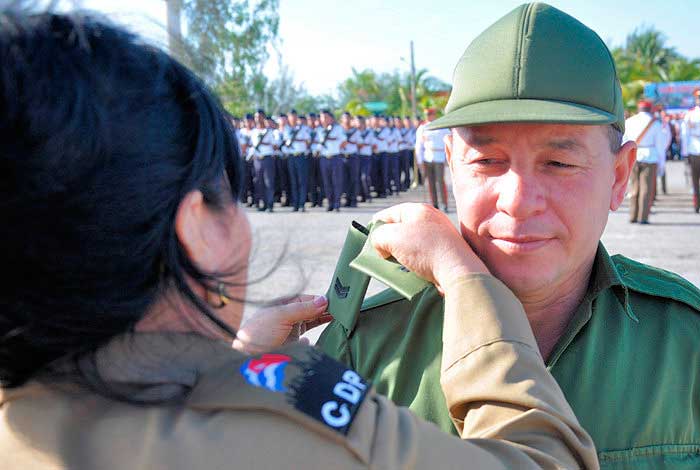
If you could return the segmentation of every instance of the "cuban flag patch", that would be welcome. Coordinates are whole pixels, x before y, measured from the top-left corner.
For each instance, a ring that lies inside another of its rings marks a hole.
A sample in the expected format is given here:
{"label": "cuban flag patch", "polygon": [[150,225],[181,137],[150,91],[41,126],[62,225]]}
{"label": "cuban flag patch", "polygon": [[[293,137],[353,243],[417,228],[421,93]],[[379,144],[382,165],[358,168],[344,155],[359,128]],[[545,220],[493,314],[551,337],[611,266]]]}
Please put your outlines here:
{"label": "cuban flag patch", "polygon": [[284,385],[285,377],[285,371],[288,365],[293,360],[290,356],[282,354],[265,354],[257,358],[248,359],[240,368],[240,372],[248,383],[254,386],[264,388],[271,391],[283,393],[287,391]]}

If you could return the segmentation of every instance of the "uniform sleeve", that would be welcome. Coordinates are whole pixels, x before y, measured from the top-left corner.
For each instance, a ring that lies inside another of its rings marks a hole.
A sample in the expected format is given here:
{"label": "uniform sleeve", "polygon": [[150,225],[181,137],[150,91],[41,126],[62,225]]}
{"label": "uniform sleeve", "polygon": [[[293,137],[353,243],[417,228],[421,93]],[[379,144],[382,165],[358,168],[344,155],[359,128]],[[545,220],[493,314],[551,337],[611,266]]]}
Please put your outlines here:
{"label": "uniform sleeve", "polygon": [[681,157],[687,157],[687,141],[688,135],[687,137],[688,127],[687,123],[688,121],[688,115],[686,115],[680,125],[680,137]]}
{"label": "uniform sleeve", "polygon": [[509,469],[599,468],[593,442],[579,424],[555,381],[546,369],[521,305],[515,296],[499,281],[489,275],[471,275],[450,285],[446,289],[441,383],[451,415],[463,439],[452,437],[418,418],[405,408],[397,408],[387,399],[375,394],[367,397],[348,435],[348,440],[353,449],[367,449],[366,458],[371,468],[444,468]]}

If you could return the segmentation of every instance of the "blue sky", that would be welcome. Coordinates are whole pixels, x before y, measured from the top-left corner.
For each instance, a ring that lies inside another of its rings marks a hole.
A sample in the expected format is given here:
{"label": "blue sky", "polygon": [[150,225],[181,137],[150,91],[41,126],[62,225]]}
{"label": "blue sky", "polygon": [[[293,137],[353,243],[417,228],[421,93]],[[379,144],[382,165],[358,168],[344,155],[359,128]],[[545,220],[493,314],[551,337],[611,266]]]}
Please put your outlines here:
{"label": "blue sky", "polygon": [[[415,41],[416,68],[427,68],[432,75],[449,82],[456,62],[470,41],[493,22],[524,1],[520,0],[460,1],[454,0],[351,0],[338,1],[320,0],[281,0],[280,21],[281,50],[284,63],[293,71],[296,80],[303,83],[311,93],[332,92],[338,83],[351,73],[351,68],[370,68],[381,71],[408,70],[408,63],[400,59],[409,57],[409,41]],[[574,16],[592,28],[609,44],[622,44],[629,33],[641,25],[653,25],[667,35],[668,43],[687,56],[700,58],[700,0],[549,0],[551,4]],[[114,15],[120,21],[159,42],[164,42],[165,4],[164,0],[81,0],[83,7]],[[276,74],[277,67],[274,56],[266,69],[270,75]]]}

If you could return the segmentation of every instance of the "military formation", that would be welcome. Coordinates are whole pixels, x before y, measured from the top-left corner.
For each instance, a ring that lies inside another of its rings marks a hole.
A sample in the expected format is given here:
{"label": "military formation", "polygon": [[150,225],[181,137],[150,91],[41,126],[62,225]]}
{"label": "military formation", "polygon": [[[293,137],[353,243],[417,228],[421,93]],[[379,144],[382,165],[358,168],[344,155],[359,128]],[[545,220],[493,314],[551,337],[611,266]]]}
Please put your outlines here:
{"label": "military formation", "polygon": [[254,114],[248,114],[242,119],[232,117],[241,152],[245,157],[245,171],[241,202],[260,211],[273,212],[273,206],[288,207],[295,212],[304,212],[307,207],[325,207],[327,211],[340,211],[341,207],[357,207],[358,202],[371,202],[373,198],[384,198],[408,190],[418,174],[414,174],[414,152],[418,122],[406,117],[376,115],[369,118],[342,113],[339,123],[330,110],[302,115],[293,110],[273,118],[260,109]]}

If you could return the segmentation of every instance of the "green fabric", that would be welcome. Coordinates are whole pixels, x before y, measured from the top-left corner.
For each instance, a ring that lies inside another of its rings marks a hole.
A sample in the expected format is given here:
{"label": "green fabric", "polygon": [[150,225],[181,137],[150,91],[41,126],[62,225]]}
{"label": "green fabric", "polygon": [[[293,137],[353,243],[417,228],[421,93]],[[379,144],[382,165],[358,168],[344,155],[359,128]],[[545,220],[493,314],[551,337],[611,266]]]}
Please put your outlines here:
{"label": "green fabric", "polygon": [[370,277],[377,279],[410,301],[430,284],[404,267],[393,258],[385,259],[381,258],[373,247],[371,240],[373,230],[383,225],[383,221],[372,222],[366,228],[354,221],[349,229],[329,287],[325,295],[328,300],[328,311],[333,313],[334,318],[347,330],[353,329],[357,319],[357,315],[366,293]]}
{"label": "green fabric", "polygon": [[[548,367],[559,383],[581,423],[595,441],[603,469],[695,469],[700,468],[700,334],[700,290],[674,274],[638,263],[618,255],[611,258],[600,244],[587,293],[548,361]],[[324,351],[348,364],[373,381],[378,391],[449,432],[454,432],[439,384],[443,306],[442,299],[434,288],[428,288],[410,302],[389,291],[366,300],[355,328],[347,329],[334,320],[328,327],[318,342]]]}
{"label": "green fabric", "polygon": [[431,129],[503,122],[541,122],[587,124],[613,124],[624,132],[624,111],[620,86],[613,59],[606,45],[595,32],[566,13],[543,3],[532,3],[520,6],[493,24],[472,41],[457,64],[453,77],[453,87],[444,116],[430,124]]}

